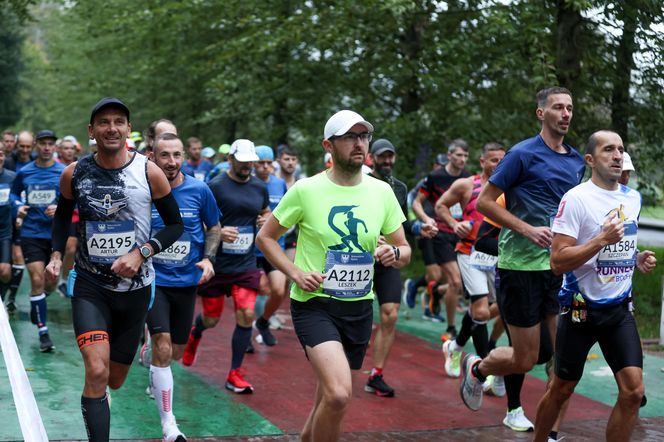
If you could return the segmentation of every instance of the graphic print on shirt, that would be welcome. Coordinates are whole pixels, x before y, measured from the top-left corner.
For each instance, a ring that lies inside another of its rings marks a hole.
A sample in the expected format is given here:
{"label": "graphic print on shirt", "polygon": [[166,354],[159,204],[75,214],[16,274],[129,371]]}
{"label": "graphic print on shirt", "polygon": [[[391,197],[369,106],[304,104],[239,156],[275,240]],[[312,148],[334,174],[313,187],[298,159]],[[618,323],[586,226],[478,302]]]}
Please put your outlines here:
{"label": "graphic print on shirt", "polygon": [[[356,218],[352,210],[359,206],[353,205],[351,206],[333,206],[328,215],[328,225],[340,238],[341,243],[329,247],[329,250],[335,250],[335,251],[347,249],[346,252],[353,252],[354,248],[360,252],[367,252],[359,243],[357,230],[360,224],[363,226],[365,233],[369,233],[366,224],[362,219]],[[345,231],[336,225],[334,221],[337,215],[345,215],[346,219],[342,223]]]}

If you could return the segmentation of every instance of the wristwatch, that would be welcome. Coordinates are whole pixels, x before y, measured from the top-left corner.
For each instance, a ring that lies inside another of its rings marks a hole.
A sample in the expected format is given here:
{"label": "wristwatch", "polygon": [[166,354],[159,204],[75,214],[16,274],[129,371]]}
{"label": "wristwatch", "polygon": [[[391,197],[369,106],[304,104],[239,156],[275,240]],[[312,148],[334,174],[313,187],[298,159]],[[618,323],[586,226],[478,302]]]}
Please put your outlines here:
{"label": "wristwatch", "polygon": [[216,255],[206,255],[202,258],[207,259],[213,264],[215,264],[216,260]]}
{"label": "wristwatch", "polygon": [[150,248],[145,245],[144,245],[139,248],[139,251],[141,255],[144,259],[146,262],[148,258],[149,259],[152,254],[152,252]]}

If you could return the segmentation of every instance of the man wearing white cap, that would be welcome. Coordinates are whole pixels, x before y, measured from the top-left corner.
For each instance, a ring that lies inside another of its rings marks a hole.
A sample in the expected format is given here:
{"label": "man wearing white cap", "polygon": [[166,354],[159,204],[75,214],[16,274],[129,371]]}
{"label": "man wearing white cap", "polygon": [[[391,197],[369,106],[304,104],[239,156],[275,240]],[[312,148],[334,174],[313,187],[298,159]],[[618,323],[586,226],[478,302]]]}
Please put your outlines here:
{"label": "man wearing white cap", "polygon": [[631,176],[631,172],[636,172],[630,156],[627,152],[623,152],[623,160],[622,173],[620,178],[619,183],[626,186],[629,182]]}
{"label": "man wearing white cap", "polygon": [[212,180],[209,184],[221,213],[222,243],[217,252],[214,264],[215,276],[209,281],[199,287],[198,294],[203,297],[203,313],[198,315],[190,332],[183,356],[183,364],[189,366],[193,363],[204,329],[215,327],[219,321],[224,307],[224,296],[232,297],[235,308],[236,325],[232,338],[232,354],[231,369],[228,375],[225,387],[235,393],[248,394],[253,392],[253,386],[244,380],[239,371],[245,352],[251,341],[252,323],[255,318],[254,310],[261,274],[256,264],[254,240],[257,231],[263,224],[269,212],[269,197],[266,184],[252,174],[254,163],[260,159],[256,154],[254,143],[246,139],[238,139],[232,145],[229,153],[230,169]]}
{"label": "man wearing white cap", "polygon": [[[347,410],[352,392],[351,369],[361,369],[372,327],[373,281],[374,260],[386,266],[402,267],[410,261],[410,250],[401,224],[405,219],[397,200],[388,184],[361,173],[374,127],[357,113],[349,110],[341,110],[327,120],[322,147],[332,154],[334,165],[327,171],[299,181],[290,188],[258,234],[257,244],[271,263],[295,282],[291,287],[291,310],[294,327],[318,380],[314,405],[301,434],[301,440],[331,441],[339,438],[343,416]],[[300,227],[295,262],[291,262],[278,244],[278,238],[296,223]],[[386,243],[377,245],[381,233],[386,239]]]}

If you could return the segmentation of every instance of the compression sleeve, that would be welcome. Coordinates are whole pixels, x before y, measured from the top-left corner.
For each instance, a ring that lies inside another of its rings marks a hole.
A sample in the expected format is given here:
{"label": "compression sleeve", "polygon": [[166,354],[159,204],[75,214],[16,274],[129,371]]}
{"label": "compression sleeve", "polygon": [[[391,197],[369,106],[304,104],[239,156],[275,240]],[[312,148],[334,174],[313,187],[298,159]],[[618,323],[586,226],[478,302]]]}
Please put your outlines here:
{"label": "compression sleeve", "polygon": [[153,201],[154,205],[162,219],[165,225],[165,227],[155,234],[148,242],[153,247],[154,255],[169,247],[183,234],[184,227],[177,202],[171,192],[162,198]]}
{"label": "compression sleeve", "polygon": [[483,221],[477,234],[477,239],[474,246],[477,251],[494,256],[498,256],[498,236],[500,229],[485,221]]}
{"label": "compression sleeve", "polygon": [[60,252],[64,256],[66,244],[69,234],[73,212],[76,204],[74,200],[68,199],[61,195],[60,195],[52,226],[52,250]]}

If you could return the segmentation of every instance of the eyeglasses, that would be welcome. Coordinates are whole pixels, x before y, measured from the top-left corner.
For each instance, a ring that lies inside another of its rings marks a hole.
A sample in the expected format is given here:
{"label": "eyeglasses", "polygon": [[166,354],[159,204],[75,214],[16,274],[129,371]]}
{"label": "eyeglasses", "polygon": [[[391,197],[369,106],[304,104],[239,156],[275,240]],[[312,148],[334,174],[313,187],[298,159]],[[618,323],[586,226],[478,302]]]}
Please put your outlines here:
{"label": "eyeglasses", "polygon": [[357,133],[353,132],[348,132],[344,134],[339,136],[333,136],[328,139],[330,140],[334,140],[338,139],[345,142],[350,142],[355,143],[358,139],[363,142],[370,142],[372,139],[372,133],[368,132]]}

